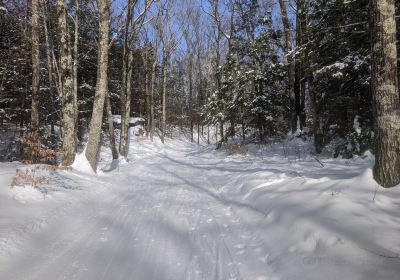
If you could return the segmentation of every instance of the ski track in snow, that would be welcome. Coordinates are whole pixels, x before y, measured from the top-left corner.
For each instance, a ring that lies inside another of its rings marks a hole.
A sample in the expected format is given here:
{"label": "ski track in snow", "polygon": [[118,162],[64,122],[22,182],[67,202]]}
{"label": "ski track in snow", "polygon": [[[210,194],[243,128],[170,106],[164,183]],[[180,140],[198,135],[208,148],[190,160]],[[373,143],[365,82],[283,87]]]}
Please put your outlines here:
{"label": "ski track in snow", "polygon": [[[303,193],[310,203],[300,208],[303,189],[295,188],[285,204],[277,204],[289,191],[289,186],[301,186],[305,184],[303,173],[308,171],[292,164],[272,160],[261,168],[253,162],[253,158],[228,158],[213,150],[182,142],[155,148],[146,139],[131,146],[130,160],[109,171],[110,166],[104,165],[98,176],[88,176],[75,171],[65,174],[71,181],[82,185],[82,189],[70,191],[65,195],[75,197],[54,205],[42,216],[18,230],[3,230],[0,223],[0,252],[0,279],[29,280],[84,279],[185,280],[235,280],[322,279],[337,279],[344,276],[348,279],[389,279],[400,274],[400,260],[395,256],[389,259],[380,257],[374,253],[386,255],[400,251],[400,242],[393,241],[400,232],[399,221],[395,216],[381,222],[380,226],[388,225],[385,234],[393,233],[391,248],[367,238],[359,242],[354,237],[358,231],[352,229],[346,230],[350,223],[335,221],[330,215],[314,220],[313,204],[329,202],[328,207],[339,207],[341,202],[331,202],[333,195],[340,194],[343,189],[334,189],[335,185],[315,191],[315,185],[309,182],[308,188],[314,188],[314,193]],[[382,200],[399,208],[398,201],[382,196]],[[360,223],[361,231],[366,228],[377,221]],[[358,213],[364,209],[355,205],[349,212]],[[391,209],[374,205],[387,214]],[[330,218],[335,226],[323,226]],[[258,174],[264,174],[261,180],[256,180]],[[322,174],[318,182],[324,182]],[[297,224],[294,218],[302,220]]]}

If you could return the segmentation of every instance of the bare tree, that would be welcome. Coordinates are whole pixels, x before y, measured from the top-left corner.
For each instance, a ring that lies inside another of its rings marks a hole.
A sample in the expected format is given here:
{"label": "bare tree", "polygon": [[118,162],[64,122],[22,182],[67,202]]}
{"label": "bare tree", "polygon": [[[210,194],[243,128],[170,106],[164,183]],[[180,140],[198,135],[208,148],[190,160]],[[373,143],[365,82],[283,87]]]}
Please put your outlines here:
{"label": "bare tree", "polygon": [[[221,51],[223,44],[223,40],[225,37],[228,41],[229,46],[233,30],[231,25],[231,33],[229,34],[224,31],[222,24],[222,16],[220,10],[220,0],[208,0],[208,3],[211,8],[210,13],[203,9],[205,13],[207,13],[213,20],[214,26],[216,29],[216,34],[214,39],[215,41],[215,58],[214,65],[215,87],[220,99],[222,99],[222,85],[221,68],[220,70],[221,62]],[[217,148],[219,148],[225,140],[224,125],[225,120],[221,120],[219,124],[220,140],[217,144]],[[232,22],[234,13],[232,10],[231,19],[231,24]],[[230,1],[231,8],[233,8],[233,3],[234,2]],[[220,108],[224,111],[226,108]]]}
{"label": "bare tree", "polygon": [[162,91],[162,110],[161,131],[161,139],[163,144],[165,140],[166,130],[167,108],[167,80],[168,66],[171,54],[171,53],[176,47],[176,42],[172,31],[170,28],[170,17],[171,9],[170,11],[169,0],[165,3],[169,6],[165,8],[163,14],[164,16],[163,25],[159,25],[157,26],[161,39],[163,46],[163,56],[162,67],[163,79],[162,86],[163,84]]}
{"label": "bare tree", "polygon": [[[185,26],[183,32],[184,37],[186,44],[187,70],[188,78],[188,111],[190,124],[191,142],[195,141],[194,140],[194,131],[193,108],[193,72],[194,56],[193,51],[194,47],[193,36],[190,29],[190,22],[188,21]],[[185,14],[185,19],[190,19],[193,13],[192,9],[188,9],[186,16]]]}
{"label": "bare tree", "polygon": [[124,35],[123,49],[122,76],[121,99],[121,133],[120,138],[119,151],[121,155],[126,156],[127,152],[128,133],[127,129],[129,125],[129,115],[130,101],[127,100],[127,93],[131,91],[131,84],[132,70],[131,72],[133,55],[129,47],[130,35],[129,29],[131,24],[133,7],[132,0],[128,0],[127,14],[124,25],[125,26]]}
{"label": "bare tree", "polygon": [[149,48],[148,44],[147,37],[146,38],[144,49],[144,56],[145,86],[146,106],[146,135],[148,138],[150,134],[151,120],[151,115],[150,110],[151,112],[150,95],[150,91],[149,80],[150,82],[149,75],[149,68],[148,64],[149,60]]}
{"label": "bare tree", "polygon": [[85,155],[94,171],[97,169],[97,159],[100,148],[101,130],[104,104],[108,89],[108,67],[109,35],[110,25],[109,27],[110,13],[110,0],[98,0],[99,24],[99,36],[98,49],[99,53],[98,58],[98,75],[92,115],[90,126],[88,143],[86,148]]}
{"label": "bare tree", "polygon": [[127,14],[124,25],[125,30],[124,31],[123,58],[122,77],[123,77],[121,95],[121,132],[119,150],[120,155],[127,157],[128,151],[128,140],[129,122],[131,110],[132,81],[133,69],[133,47],[136,37],[137,28],[143,25],[146,13],[154,1],[152,0],[147,0],[143,2],[143,7],[139,13],[135,15],[134,11],[138,6],[138,0],[128,0],[128,7]]}

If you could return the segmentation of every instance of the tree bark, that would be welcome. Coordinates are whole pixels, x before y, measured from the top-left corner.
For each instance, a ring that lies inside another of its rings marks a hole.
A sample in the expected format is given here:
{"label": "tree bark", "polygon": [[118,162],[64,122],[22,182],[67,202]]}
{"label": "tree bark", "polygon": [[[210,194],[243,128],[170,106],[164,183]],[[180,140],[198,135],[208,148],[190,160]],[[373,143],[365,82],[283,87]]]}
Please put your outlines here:
{"label": "tree bark", "polygon": [[73,85],[72,60],[67,23],[67,6],[64,0],[57,0],[58,23],[60,47],[60,66],[61,86],[63,101],[63,144],[62,148],[63,154],[63,165],[71,165],[75,158],[76,149],[75,124],[76,108],[74,104],[75,96],[74,98]]}
{"label": "tree bark", "polygon": [[130,49],[127,50],[128,55],[126,71],[126,82],[125,91],[124,95],[122,99],[121,118],[121,131],[119,151],[122,157],[127,157],[128,150],[128,137],[130,121],[131,101],[132,86],[133,64],[133,51]]}
{"label": "tree bark", "polygon": [[113,159],[118,159],[118,151],[116,147],[114,130],[114,126],[112,116],[111,104],[110,100],[110,96],[108,93],[106,96],[106,102],[107,118],[109,130],[110,143],[112,155]]}
{"label": "tree bark", "polygon": [[44,33],[45,37],[46,51],[47,60],[48,74],[48,79],[50,91],[51,91],[53,84],[53,80],[52,73],[53,75],[52,58],[52,53],[50,43],[48,28],[47,26],[48,22],[48,16],[47,12],[46,3],[42,3],[43,12],[44,12],[46,16],[44,17],[43,18]]}
{"label": "tree bark", "polygon": [[189,54],[188,72],[189,86],[189,94],[188,99],[189,97],[188,104],[189,108],[190,128],[191,138],[191,142],[195,141],[194,140],[194,131],[193,114],[192,109],[193,89],[193,62],[191,54]]}
{"label": "tree bark", "polygon": [[164,46],[163,63],[163,81],[162,100],[162,135],[161,139],[163,144],[165,140],[166,128],[166,103],[167,79],[167,71],[168,55],[169,57],[168,50],[168,46]]}
{"label": "tree bark", "polygon": [[371,84],[375,125],[375,164],[373,170],[373,175],[375,180],[384,187],[392,187],[400,183],[400,107],[398,89],[397,62],[396,33],[395,8],[395,0],[371,0],[370,4],[371,10],[372,51],[371,80]]}
{"label": "tree bark", "polygon": [[96,172],[97,166],[97,159],[100,148],[101,132],[104,104],[105,99],[108,89],[108,62],[109,40],[109,31],[110,9],[110,0],[98,0],[99,14],[99,48],[98,69],[99,67],[95,96],[91,121],[90,126],[88,143],[86,148],[85,155],[94,171]]}
{"label": "tree bark", "polygon": [[128,0],[128,8],[127,15],[125,21],[123,52],[122,78],[121,99],[121,130],[119,147],[119,151],[122,156],[126,157],[128,149],[127,144],[129,126],[130,108],[130,98],[128,99],[131,89],[131,79],[132,75],[128,73],[132,73],[132,64],[131,60],[132,52],[129,47],[129,41],[130,36],[129,29],[131,23],[132,17],[132,0]]}
{"label": "tree bark", "polygon": [[154,54],[154,60],[152,66],[151,84],[150,103],[150,137],[151,141],[153,141],[155,129],[154,107],[154,98],[155,84],[155,80],[156,70],[157,60],[158,44],[156,44]]}
{"label": "tree bark", "polygon": [[75,130],[75,137],[77,138],[78,116],[78,105],[77,101],[78,83],[78,53],[79,31],[79,15],[78,17],[79,9],[79,0],[75,0],[75,7],[74,28],[74,34],[73,55],[73,64],[72,68],[73,84],[73,101],[75,116],[74,114]]}
{"label": "tree bark", "polygon": [[150,104],[150,97],[149,80],[148,61],[149,58],[148,53],[148,48],[146,44],[145,51],[145,61],[144,65],[145,69],[145,85],[146,105],[146,136],[149,137],[150,133],[150,125],[151,127],[150,121],[151,115],[150,110],[151,105]]}
{"label": "tree bark", "polygon": [[282,21],[284,26],[286,46],[286,55],[288,66],[288,92],[291,117],[291,129],[294,134],[297,130],[297,124],[298,116],[296,108],[296,101],[294,88],[295,78],[295,63],[294,65],[292,50],[293,52],[292,43],[292,38],[286,5],[285,0],[279,0],[282,18]]}
{"label": "tree bark", "polygon": [[294,90],[295,100],[296,114],[300,121],[300,130],[306,125],[305,105],[306,83],[309,79],[309,75],[306,75],[306,68],[309,67],[308,62],[306,56],[307,51],[306,49],[308,37],[307,30],[307,25],[306,0],[297,0],[296,23],[296,44],[295,67],[295,73]]}
{"label": "tree bark", "polygon": [[314,142],[315,152],[318,154],[322,152],[323,144],[323,136],[320,125],[319,116],[316,93],[314,85],[314,79],[313,75],[309,75],[308,78],[308,88],[310,99],[311,110],[313,122],[313,126]]}
{"label": "tree bark", "polygon": [[31,115],[31,128],[32,132],[37,134],[38,136],[39,126],[38,98],[40,90],[40,67],[39,44],[39,5],[38,0],[32,0],[32,61],[32,92]]}

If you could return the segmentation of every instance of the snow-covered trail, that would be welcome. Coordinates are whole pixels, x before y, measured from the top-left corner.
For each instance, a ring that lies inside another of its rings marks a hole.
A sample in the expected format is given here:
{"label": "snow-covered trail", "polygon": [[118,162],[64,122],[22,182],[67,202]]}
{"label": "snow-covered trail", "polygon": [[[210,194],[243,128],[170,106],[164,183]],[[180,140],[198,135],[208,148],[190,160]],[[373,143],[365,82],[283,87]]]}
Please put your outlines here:
{"label": "snow-covered trail", "polygon": [[[55,197],[48,210],[35,214],[37,221],[32,231],[16,232],[10,231],[7,235],[20,234],[22,239],[6,258],[0,254],[0,279],[52,279],[110,279],[159,280],[174,279],[222,280],[245,279],[253,280],[288,279],[394,279],[400,274],[400,242],[399,193],[378,193],[375,202],[370,202],[372,193],[365,161],[345,165],[334,160],[325,162],[326,167],[322,168],[313,160],[293,164],[271,152],[265,160],[259,157],[227,157],[225,153],[180,141],[172,141],[163,146],[143,140],[132,143],[129,162],[115,166],[107,164],[107,155],[103,154],[102,170],[97,177],[75,171],[63,174],[68,182],[83,188],[68,191],[59,198]],[[362,185],[350,188],[357,182]]]}
{"label": "snow-covered trail", "polygon": [[[21,252],[16,254],[5,263],[0,265],[0,279],[175,279],[254,279],[270,274],[264,260],[265,253],[256,245],[261,241],[251,234],[251,230],[241,218],[211,190],[214,178],[207,171],[213,169],[212,161],[208,166],[204,166],[204,171],[194,170],[192,165],[195,157],[186,156],[190,150],[183,148],[173,153],[174,159],[161,152],[123,165],[94,179],[99,189],[92,195],[87,196],[62,213],[42,230],[33,234]],[[246,277],[241,276],[243,263]],[[244,253],[244,247],[254,249]]]}

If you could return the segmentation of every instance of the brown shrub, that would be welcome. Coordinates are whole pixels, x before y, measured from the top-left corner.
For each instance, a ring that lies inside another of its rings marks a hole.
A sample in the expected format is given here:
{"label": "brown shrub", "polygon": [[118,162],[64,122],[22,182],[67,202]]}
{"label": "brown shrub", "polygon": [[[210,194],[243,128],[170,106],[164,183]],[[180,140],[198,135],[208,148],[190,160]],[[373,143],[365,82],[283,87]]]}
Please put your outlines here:
{"label": "brown shrub", "polygon": [[28,132],[21,140],[21,144],[23,148],[25,159],[21,161],[26,164],[41,163],[45,163],[54,162],[57,154],[56,150],[49,149],[43,146],[40,141],[39,136],[37,132]]}
{"label": "brown shrub", "polygon": [[[54,171],[59,170],[68,171],[72,169],[71,167],[60,166],[42,165],[37,165],[31,168],[22,169],[16,168],[16,175],[12,179],[10,183],[10,187],[22,186],[26,185],[30,185],[34,187],[37,187],[44,184],[56,184],[57,182],[56,180],[49,177],[51,175],[44,173],[47,171]],[[45,172],[39,172],[44,170]]]}

